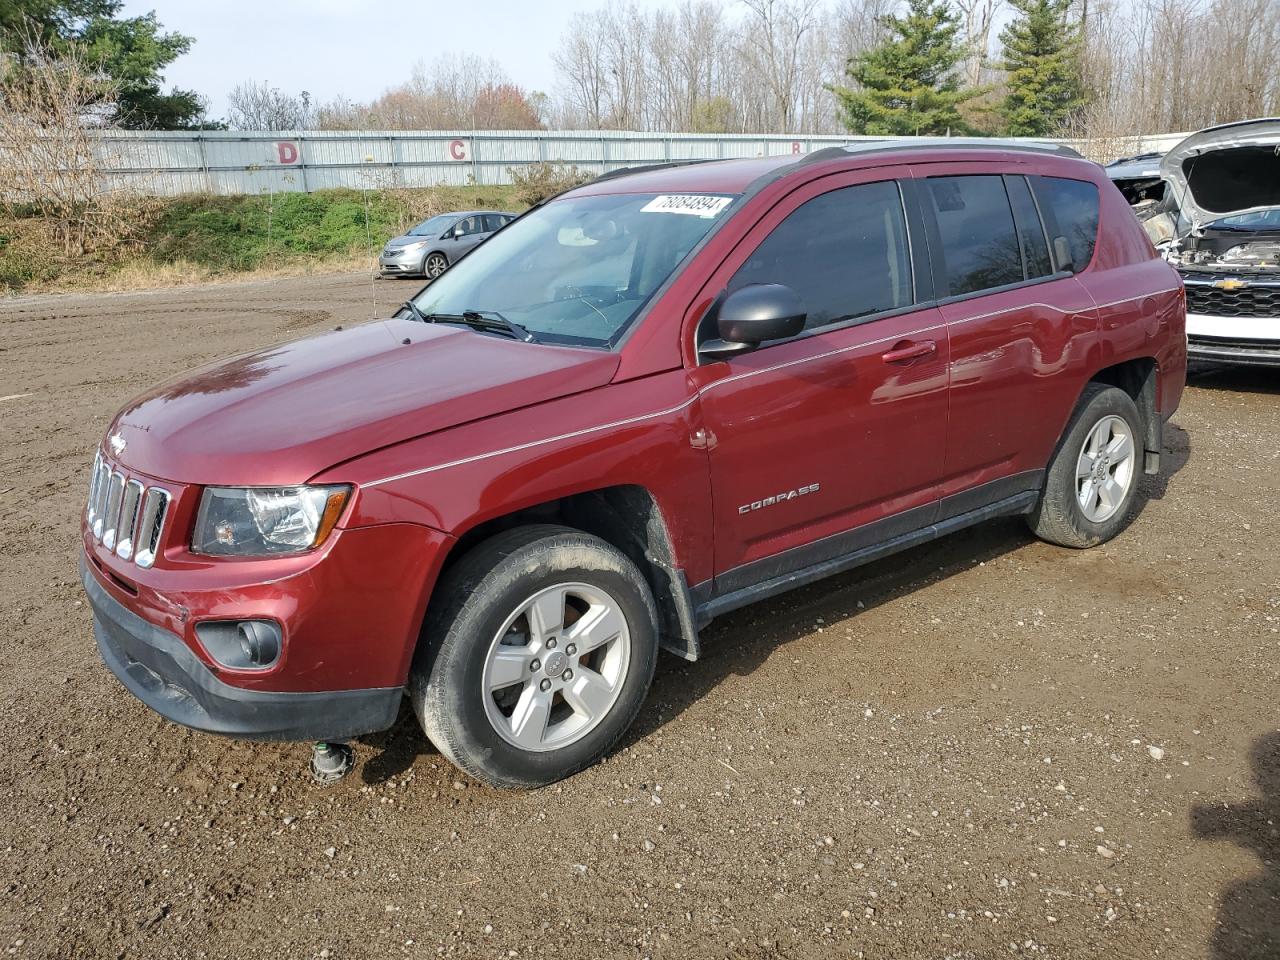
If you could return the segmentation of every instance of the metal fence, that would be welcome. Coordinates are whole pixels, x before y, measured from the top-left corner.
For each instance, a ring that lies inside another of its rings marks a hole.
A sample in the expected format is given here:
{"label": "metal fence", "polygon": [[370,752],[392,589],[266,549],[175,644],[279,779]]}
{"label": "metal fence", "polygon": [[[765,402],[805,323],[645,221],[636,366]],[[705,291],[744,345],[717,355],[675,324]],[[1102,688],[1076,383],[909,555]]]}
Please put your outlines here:
{"label": "metal fence", "polygon": [[[672,134],[608,131],[238,132],[234,131],[184,132],[110,131],[99,138],[100,156],[111,184],[157,195],[196,193],[248,194],[350,187],[356,189],[511,183],[510,170],[546,161],[569,163],[588,173],[602,173],[621,167],[680,160],[795,155],[864,138],[841,136]],[[1138,139],[1125,144],[1126,152],[1169,149],[1182,135],[1169,134]]]}

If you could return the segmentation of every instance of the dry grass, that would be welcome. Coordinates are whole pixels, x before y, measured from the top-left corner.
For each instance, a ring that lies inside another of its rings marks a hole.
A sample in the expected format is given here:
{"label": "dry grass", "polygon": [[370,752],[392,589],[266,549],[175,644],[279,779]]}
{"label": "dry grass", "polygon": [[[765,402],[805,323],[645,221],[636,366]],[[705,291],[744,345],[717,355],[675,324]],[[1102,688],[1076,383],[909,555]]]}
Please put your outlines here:
{"label": "dry grass", "polygon": [[341,272],[376,271],[376,260],[367,253],[339,254],[248,270],[217,270],[201,264],[183,261],[160,264],[142,258],[126,260],[105,273],[69,273],[51,280],[30,282],[20,291],[0,292],[0,298],[56,293],[111,293],[130,292],[218,283],[239,283]]}

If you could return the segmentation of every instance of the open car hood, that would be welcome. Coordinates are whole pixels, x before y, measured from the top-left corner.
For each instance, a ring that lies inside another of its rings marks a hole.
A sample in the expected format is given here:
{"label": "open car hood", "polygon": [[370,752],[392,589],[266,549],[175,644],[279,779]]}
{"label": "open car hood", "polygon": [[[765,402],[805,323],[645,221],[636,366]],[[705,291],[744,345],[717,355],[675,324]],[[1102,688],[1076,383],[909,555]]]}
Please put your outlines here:
{"label": "open car hood", "polygon": [[1224,217],[1280,208],[1280,117],[1252,120],[1208,128],[1186,138],[1166,154],[1160,164],[1160,174],[1170,185],[1182,217],[1193,231]]}

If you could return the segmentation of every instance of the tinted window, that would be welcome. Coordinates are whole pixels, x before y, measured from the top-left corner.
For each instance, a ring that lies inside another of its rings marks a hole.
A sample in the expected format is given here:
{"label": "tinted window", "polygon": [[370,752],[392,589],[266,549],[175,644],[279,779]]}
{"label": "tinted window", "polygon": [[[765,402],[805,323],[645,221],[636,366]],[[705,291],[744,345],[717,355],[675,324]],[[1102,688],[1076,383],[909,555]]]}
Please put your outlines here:
{"label": "tinted window", "polygon": [[493,232],[500,228],[507,220],[496,214],[488,214],[484,216],[484,232]]}
{"label": "tinted window", "polygon": [[907,233],[900,193],[896,182],[882,182],[839,189],[810,200],[795,210],[768,235],[730,281],[729,291],[752,283],[785,283],[798,293],[807,308],[806,328],[820,327],[837,321],[910,305],[913,301]]}
{"label": "tinted window", "polygon": [[929,178],[928,191],[941,236],[943,257],[949,282],[949,294],[954,296],[1022,281],[1024,277],[1019,241],[1002,177],[991,175]]}
{"label": "tinted window", "polygon": [[1037,196],[1042,206],[1048,204],[1056,220],[1059,234],[1067,238],[1071,250],[1075,271],[1083,270],[1092,259],[1097,236],[1099,215],[1099,196],[1096,186],[1089,182],[1049,177],[1038,177],[1037,182]]}
{"label": "tinted window", "polygon": [[482,232],[481,223],[481,218],[478,216],[472,216],[463,220],[460,225],[462,235],[472,235]]}
{"label": "tinted window", "polygon": [[1041,220],[1025,178],[1018,176],[1004,178],[1006,186],[1015,217],[1028,279],[1051,275],[1053,270],[1046,239]]}

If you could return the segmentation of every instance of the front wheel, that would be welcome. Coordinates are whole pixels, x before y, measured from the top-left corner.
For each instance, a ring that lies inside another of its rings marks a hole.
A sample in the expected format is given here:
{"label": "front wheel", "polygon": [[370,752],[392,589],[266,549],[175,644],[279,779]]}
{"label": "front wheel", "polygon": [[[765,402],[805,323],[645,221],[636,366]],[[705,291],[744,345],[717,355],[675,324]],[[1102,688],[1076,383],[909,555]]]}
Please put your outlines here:
{"label": "front wheel", "polygon": [[425,258],[422,271],[425,277],[429,279],[434,279],[440,276],[448,268],[448,262],[444,255],[434,251]]}
{"label": "front wheel", "polygon": [[1064,546],[1083,549],[1110,540],[1126,526],[1137,489],[1143,437],[1142,420],[1132,399],[1122,389],[1091,382],[1083,393],[1065,435],[1049,467],[1042,497],[1027,522],[1039,538]]}
{"label": "front wheel", "polygon": [[501,534],[477,546],[443,577],[436,594],[442,601],[429,613],[421,649],[414,666],[410,698],[427,737],[460,769],[487,784],[503,787],[537,787],[557,781],[598,760],[624,733],[641,707],[654,672],[658,643],[656,608],[642,574],[628,557],[601,539],[564,527],[531,525]]}

